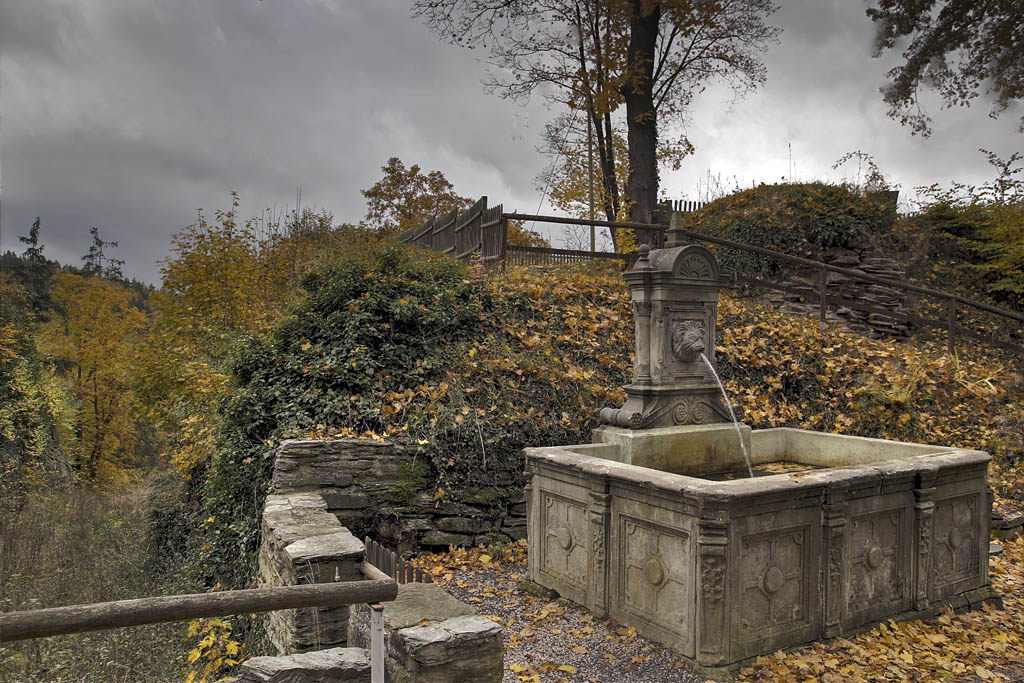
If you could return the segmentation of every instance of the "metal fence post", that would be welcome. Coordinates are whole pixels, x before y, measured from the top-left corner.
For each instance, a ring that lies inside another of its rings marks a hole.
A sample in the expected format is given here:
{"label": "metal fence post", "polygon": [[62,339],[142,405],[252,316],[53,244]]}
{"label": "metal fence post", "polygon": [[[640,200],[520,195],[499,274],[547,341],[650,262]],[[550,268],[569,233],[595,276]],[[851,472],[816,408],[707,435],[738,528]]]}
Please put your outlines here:
{"label": "metal fence post", "polygon": [[384,671],[385,667],[384,656],[383,613],[384,606],[378,602],[369,605],[371,609],[370,637],[371,645],[370,651],[371,683],[384,683]]}

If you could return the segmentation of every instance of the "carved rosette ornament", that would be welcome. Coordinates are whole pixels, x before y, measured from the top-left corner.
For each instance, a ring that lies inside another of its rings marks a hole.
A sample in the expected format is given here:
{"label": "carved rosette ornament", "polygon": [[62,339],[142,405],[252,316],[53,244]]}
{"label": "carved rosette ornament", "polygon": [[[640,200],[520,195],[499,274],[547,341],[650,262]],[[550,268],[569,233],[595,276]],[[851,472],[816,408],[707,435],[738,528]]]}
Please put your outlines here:
{"label": "carved rosette ornament", "polygon": [[634,430],[732,421],[713,372],[715,360],[715,324],[721,282],[716,259],[710,251],[698,245],[680,245],[677,239],[669,241],[676,246],[652,251],[647,245],[641,245],[635,267],[623,275],[632,294],[635,324],[634,374],[632,383],[624,386],[628,399],[621,408],[603,408],[598,417],[602,423]]}

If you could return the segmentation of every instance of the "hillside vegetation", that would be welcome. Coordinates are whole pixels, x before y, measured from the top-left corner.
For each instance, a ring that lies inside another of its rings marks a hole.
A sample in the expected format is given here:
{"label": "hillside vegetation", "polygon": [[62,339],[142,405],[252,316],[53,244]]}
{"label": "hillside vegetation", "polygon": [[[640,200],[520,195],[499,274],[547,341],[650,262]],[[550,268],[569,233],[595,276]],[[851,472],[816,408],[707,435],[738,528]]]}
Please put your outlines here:
{"label": "hillside vegetation", "polygon": [[[810,259],[821,260],[824,251],[832,247],[855,248],[876,244],[891,234],[896,215],[895,206],[882,194],[862,194],[852,187],[819,182],[763,184],[725,196],[685,216],[685,227],[702,233]],[[718,247],[716,251],[723,269],[735,270],[754,277],[775,277],[785,272],[784,264],[769,258],[747,252]]]}
{"label": "hillside vegetation", "polygon": [[[251,514],[265,492],[274,448],[284,437],[356,437],[393,439],[420,446],[431,466],[420,483],[440,496],[456,496],[468,480],[485,486],[494,470],[521,467],[521,447],[587,441],[599,408],[625,400],[620,386],[631,377],[633,324],[629,295],[618,272],[591,270],[511,270],[491,279],[442,257],[397,247],[320,272],[304,280],[309,296],[267,337],[251,340],[236,357],[220,449],[207,474],[201,529],[207,575],[231,583],[246,579],[239,557],[251,557],[256,543],[256,521]],[[727,388],[753,428],[785,426],[991,450],[1001,467],[1010,470],[1022,459],[1021,433],[1024,429],[1024,385],[1014,369],[991,354],[949,357],[938,342],[894,343],[832,330],[819,331],[817,322],[791,318],[725,294],[719,311],[718,362]],[[1016,495],[1017,488],[1006,486],[1000,495]]]}

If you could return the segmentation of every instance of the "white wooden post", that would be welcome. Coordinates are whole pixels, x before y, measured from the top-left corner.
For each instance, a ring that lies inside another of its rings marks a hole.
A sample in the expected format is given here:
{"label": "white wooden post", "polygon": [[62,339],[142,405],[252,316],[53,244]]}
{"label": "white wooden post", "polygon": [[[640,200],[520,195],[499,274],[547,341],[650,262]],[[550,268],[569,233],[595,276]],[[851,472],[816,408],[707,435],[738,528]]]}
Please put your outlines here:
{"label": "white wooden post", "polygon": [[371,683],[384,683],[384,674],[385,664],[384,659],[383,612],[384,606],[378,602],[370,605],[371,610],[370,639],[371,644],[370,651]]}

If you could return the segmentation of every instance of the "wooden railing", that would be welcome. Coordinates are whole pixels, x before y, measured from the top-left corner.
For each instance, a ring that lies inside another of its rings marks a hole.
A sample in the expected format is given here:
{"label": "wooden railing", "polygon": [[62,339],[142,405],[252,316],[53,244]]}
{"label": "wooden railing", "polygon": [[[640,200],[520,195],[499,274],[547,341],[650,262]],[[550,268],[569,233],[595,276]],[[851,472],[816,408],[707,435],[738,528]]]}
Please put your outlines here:
{"label": "wooden railing", "polygon": [[299,585],[148,598],[51,608],[0,614],[0,642],[44,637],[129,626],[189,620],[193,619],[309,607],[327,607],[394,600],[398,590],[396,581],[386,579],[349,582]]}
{"label": "wooden railing", "polygon": [[[70,606],[0,614],[0,643],[4,642],[131,626],[299,608],[328,607],[368,603],[371,609],[370,647],[371,683],[384,682],[383,607],[380,603],[395,600],[399,584],[392,578],[374,576],[370,580],[333,583],[325,583],[158,597]],[[367,567],[364,562],[364,574],[372,574],[373,567]]]}
{"label": "wooden railing", "polygon": [[[858,271],[688,230],[679,230],[680,235],[696,242],[704,242],[764,256],[783,262],[815,270],[819,274],[816,298],[819,305],[819,320],[824,324],[828,305],[842,306],[856,310],[874,313],[921,326],[941,329],[946,332],[948,352],[954,353],[956,338],[961,337],[1024,354],[1024,346],[1016,342],[997,338],[957,324],[957,307],[965,307],[992,314],[1016,327],[1013,331],[1016,339],[1024,339],[1024,315],[952,293],[936,290],[911,283],[872,275]],[[829,271],[854,279],[935,298],[941,301],[945,310],[944,320],[876,307],[858,301],[827,295],[827,284]],[[502,216],[507,220],[519,220],[571,225],[594,225],[613,228],[639,229],[664,233],[668,229],[665,225],[628,222],[593,221],[553,216],[507,213]],[[731,272],[726,277],[737,284],[786,291],[795,291],[791,285],[754,278]]]}

